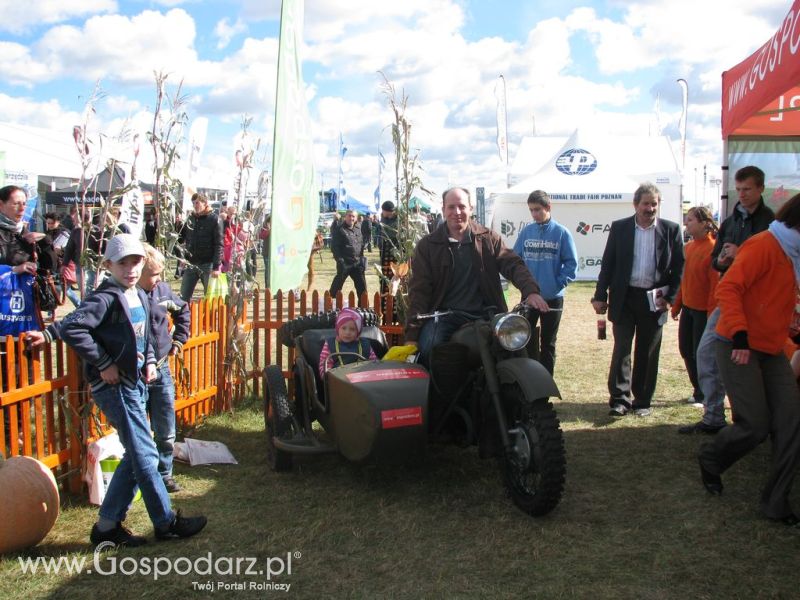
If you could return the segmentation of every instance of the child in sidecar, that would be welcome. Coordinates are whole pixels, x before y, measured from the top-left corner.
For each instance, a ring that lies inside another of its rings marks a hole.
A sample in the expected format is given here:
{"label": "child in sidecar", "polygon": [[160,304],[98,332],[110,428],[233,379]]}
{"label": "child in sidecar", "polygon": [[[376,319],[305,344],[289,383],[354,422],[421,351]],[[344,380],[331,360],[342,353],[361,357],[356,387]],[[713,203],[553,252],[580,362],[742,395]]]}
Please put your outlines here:
{"label": "child in sidecar", "polygon": [[326,370],[335,366],[343,366],[359,360],[359,355],[369,360],[377,360],[377,357],[368,339],[359,337],[361,333],[363,324],[361,314],[351,309],[345,308],[340,311],[335,323],[335,337],[326,339],[321,351],[319,361],[319,375],[322,379]]}
{"label": "child in sidecar", "polygon": [[[389,464],[418,460],[425,454],[427,443],[428,374],[422,366],[396,361],[374,360],[386,354],[386,338],[377,324],[377,315],[368,309],[343,309],[337,313],[301,316],[284,324],[279,333],[282,344],[295,349],[295,362],[292,368],[292,395],[288,391],[281,365],[271,364],[264,369],[265,428],[267,435],[267,457],[270,467],[276,471],[291,470],[295,453],[305,455],[337,452],[352,462],[377,462]],[[337,354],[337,342],[339,352],[354,351],[353,355]],[[321,349],[327,342],[327,350],[321,354]]]}

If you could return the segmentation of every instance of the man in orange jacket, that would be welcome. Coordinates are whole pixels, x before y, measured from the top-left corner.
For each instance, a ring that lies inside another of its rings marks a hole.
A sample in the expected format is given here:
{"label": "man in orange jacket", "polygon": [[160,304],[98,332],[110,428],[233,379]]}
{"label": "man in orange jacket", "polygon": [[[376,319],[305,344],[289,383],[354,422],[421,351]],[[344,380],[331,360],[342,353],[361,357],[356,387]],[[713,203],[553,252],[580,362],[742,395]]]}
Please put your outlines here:
{"label": "man in orange jacket", "polygon": [[[733,210],[720,227],[712,255],[711,264],[723,277],[733,262],[741,245],[752,236],[767,229],[774,218],[774,213],[764,202],[762,195],[765,187],[765,173],[756,166],[747,166],[738,170],[735,175],[735,185],[739,200]],[[703,397],[704,413],[700,421],[690,425],[681,426],[677,431],[682,434],[715,434],[726,426],[724,402],[725,391],[714,353],[714,332],[719,316],[719,309],[714,309],[709,315],[706,326],[696,351],[698,380]]]}
{"label": "man in orange jacket", "polygon": [[[793,511],[788,500],[800,453],[800,391],[784,349],[794,315],[800,271],[800,193],[782,207],[768,230],[753,237],[741,246],[736,259],[718,285],[716,293],[720,314],[716,329],[716,358],[736,419],[733,424],[721,430],[712,442],[701,446],[699,460],[702,480],[707,492],[717,495],[722,494],[721,474],[770,435],[772,442],[772,460],[769,475],[761,496],[761,510],[768,517],[794,527],[800,526],[800,518]],[[792,331],[797,342],[800,338],[797,331]]]}

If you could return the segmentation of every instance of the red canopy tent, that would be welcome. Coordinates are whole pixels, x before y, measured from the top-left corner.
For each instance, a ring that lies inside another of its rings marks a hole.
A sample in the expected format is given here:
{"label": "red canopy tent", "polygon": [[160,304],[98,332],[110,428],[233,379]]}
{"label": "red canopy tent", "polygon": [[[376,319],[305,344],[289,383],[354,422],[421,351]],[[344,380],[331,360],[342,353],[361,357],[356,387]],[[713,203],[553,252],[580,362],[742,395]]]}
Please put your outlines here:
{"label": "red canopy tent", "polygon": [[767,175],[765,201],[775,208],[800,190],[800,107],[800,0],[795,0],[775,34],[760,48],[746,59],[722,74],[722,134],[724,141],[724,155],[723,180],[726,193],[723,197],[723,212],[732,208],[736,201],[733,179],[728,173],[748,164],[759,166]]}

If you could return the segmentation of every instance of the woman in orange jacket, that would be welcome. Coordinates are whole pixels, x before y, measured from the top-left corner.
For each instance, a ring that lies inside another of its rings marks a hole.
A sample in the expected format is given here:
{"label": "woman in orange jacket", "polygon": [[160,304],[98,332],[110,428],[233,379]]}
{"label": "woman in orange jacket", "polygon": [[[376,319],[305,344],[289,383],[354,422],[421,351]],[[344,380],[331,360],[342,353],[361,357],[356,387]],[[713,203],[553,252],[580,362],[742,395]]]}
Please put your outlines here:
{"label": "woman in orange jacket", "polygon": [[685,219],[685,229],[692,238],[685,247],[685,262],[682,280],[671,311],[672,319],[680,318],[678,336],[680,354],[684,360],[689,378],[693,388],[693,395],[688,399],[688,403],[702,406],[703,396],[699,383],[697,373],[696,352],[706,325],[708,313],[715,307],[714,292],[720,275],[711,265],[711,254],[718,229],[709,210],[704,207],[692,207],[687,213]]}
{"label": "woman in orange jacket", "polygon": [[[736,259],[717,286],[716,296],[720,310],[720,318],[717,327],[716,359],[735,417],[733,425],[723,428],[711,443],[702,446],[699,456],[702,481],[708,493],[722,494],[721,474],[770,435],[772,443],[772,459],[767,481],[761,495],[761,510],[767,517],[800,528],[800,518],[792,509],[788,501],[800,454],[800,391],[784,349],[793,319],[800,276],[800,193],[788,201],[778,212],[768,230],[752,237],[741,246]],[[796,330],[791,332],[796,343],[800,338]]]}

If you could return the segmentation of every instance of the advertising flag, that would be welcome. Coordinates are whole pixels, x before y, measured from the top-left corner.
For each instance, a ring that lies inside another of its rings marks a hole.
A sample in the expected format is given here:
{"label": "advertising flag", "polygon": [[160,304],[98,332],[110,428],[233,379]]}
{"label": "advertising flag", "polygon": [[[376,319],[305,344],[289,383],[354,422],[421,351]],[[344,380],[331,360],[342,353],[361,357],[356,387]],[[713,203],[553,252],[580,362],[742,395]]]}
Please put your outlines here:
{"label": "advertising flag", "polygon": [[681,139],[681,153],[682,159],[681,170],[685,169],[686,137],[686,130],[688,106],[688,83],[683,78],[676,80],[682,89],[682,111],[679,123],[679,131]]}
{"label": "advertising flag", "polygon": [[311,124],[305,97],[300,54],[304,14],[303,0],[282,0],[278,61],[273,154],[273,177],[270,246],[271,267],[269,287],[274,290],[297,288],[305,274],[318,219],[319,207],[312,156]]}
{"label": "advertising flag", "polygon": [[344,201],[344,196],[346,196],[346,191],[344,188],[344,179],[343,174],[342,161],[347,151],[347,147],[343,144],[343,137],[340,131],[339,148],[339,162],[338,175],[337,198],[337,209],[345,208]]}
{"label": "advertising flag", "polygon": [[508,165],[507,128],[507,114],[505,78],[500,74],[495,86],[495,95],[497,102],[496,116],[497,120],[497,145],[500,158],[504,165]]}
{"label": "advertising flag", "polygon": [[122,202],[119,220],[119,224],[125,224],[129,230],[130,233],[139,238],[144,227],[144,199],[141,189],[136,181],[133,186],[129,191],[124,194]]}
{"label": "advertising flag", "polygon": [[192,123],[187,141],[186,158],[184,180],[184,192],[182,208],[184,213],[188,213],[192,210],[191,197],[197,190],[197,174],[201,155],[204,147],[207,134],[208,119],[204,117],[198,117]]}
{"label": "advertising flag", "polygon": [[381,187],[382,183],[383,171],[385,167],[385,157],[379,149],[378,154],[378,183],[374,192],[374,203],[375,211],[377,212],[381,204]]}

